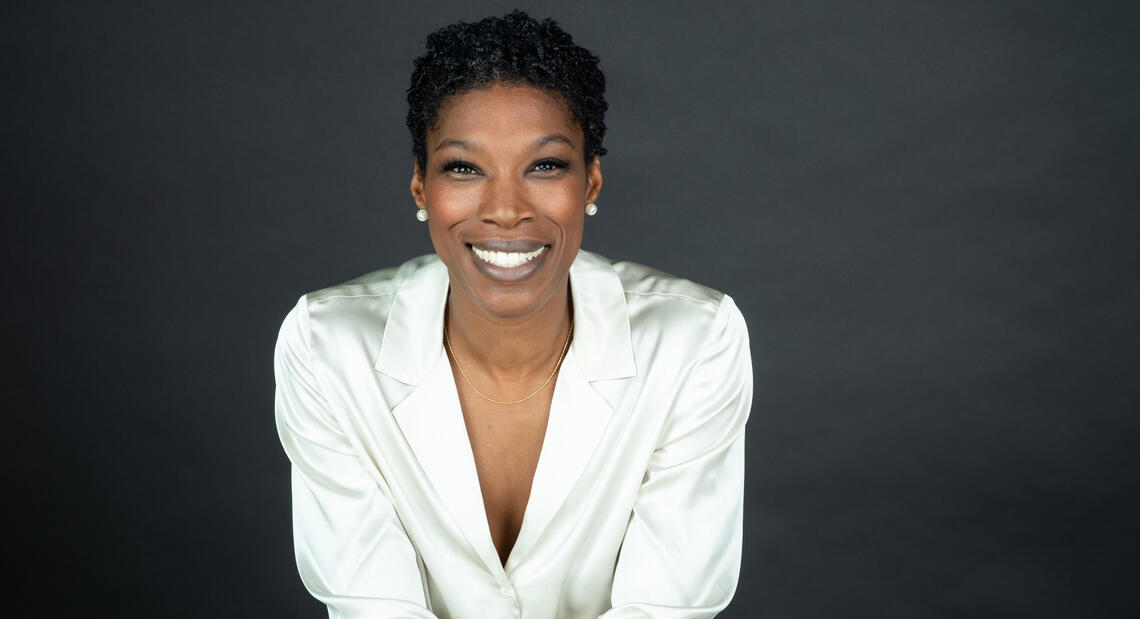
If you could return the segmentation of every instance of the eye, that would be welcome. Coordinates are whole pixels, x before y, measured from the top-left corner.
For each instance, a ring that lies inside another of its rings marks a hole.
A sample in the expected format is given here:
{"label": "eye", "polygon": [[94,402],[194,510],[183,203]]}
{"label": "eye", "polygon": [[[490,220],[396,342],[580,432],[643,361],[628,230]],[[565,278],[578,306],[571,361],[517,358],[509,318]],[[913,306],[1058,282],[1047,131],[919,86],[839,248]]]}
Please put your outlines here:
{"label": "eye", "polygon": [[479,174],[479,170],[473,165],[467,162],[460,160],[448,160],[441,165],[441,169],[444,173],[449,172],[461,175],[474,175]]}
{"label": "eye", "polygon": [[550,173],[559,171],[568,167],[568,162],[564,160],[553,158],[547,158],[537,162],[532,166],[532,170],[543,173]]}

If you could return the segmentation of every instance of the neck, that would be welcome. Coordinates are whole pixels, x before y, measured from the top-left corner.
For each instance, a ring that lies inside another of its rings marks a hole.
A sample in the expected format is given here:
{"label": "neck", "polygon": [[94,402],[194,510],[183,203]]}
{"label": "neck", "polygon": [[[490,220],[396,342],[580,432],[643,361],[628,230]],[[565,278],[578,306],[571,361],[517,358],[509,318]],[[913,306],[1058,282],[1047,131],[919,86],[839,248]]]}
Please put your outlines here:
{"label": "neck", "polygon": [[491,316],[469,304],[453,287],[448,293],[447,328],[451,343],[463,366],[469,373],[475,371],[493,381],[499,382],[516,381],[525,377],[550,371],[551,365],[562,351],[568,334],[570,318],[570,302],[568,281],[542,308],[528,316],[507,319]]}

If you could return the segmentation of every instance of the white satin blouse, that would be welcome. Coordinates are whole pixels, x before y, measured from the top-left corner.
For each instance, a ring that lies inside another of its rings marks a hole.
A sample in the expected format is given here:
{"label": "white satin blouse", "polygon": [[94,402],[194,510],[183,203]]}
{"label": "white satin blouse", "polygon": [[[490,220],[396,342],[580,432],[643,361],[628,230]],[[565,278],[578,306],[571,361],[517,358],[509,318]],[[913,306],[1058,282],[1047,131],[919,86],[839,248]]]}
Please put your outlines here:
{"label": "white satin blouse", "polygon": [[581,250],[569,271],[576,333],[556,380],[548,425],[519,536],[504,567],[493,545],[454,379],[440,340],[449,281],[447,269],[434,254],[303,296],[283,321],[275,351],[276,421],[282,445],[292,465],[294,539],[300,577],[310,593],[327,605],[332,618],[685,618],[712,617],[727,605],[737,584],[741,556],[745,425],[750,410],[752,378],[746,323],[729,296],[633,263],[615,263]]}

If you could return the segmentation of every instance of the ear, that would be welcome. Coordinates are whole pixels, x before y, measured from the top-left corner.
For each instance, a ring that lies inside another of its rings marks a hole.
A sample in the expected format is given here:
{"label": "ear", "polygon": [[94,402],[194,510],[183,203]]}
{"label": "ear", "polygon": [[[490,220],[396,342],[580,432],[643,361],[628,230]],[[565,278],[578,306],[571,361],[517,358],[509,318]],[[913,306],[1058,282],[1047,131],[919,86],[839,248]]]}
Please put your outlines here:
{"label": "ear", "polygon": [[419,165],[415,164],[413,168],[413,172],[410,183],[410,190],[413,198],[418,208],[425,208],[426,201],[424,195],[424,177],[423,172]]}
{"label": "ear", "polygon": [[599,156],[595,156],[588,165],[587,174],[587,185],[586,200],[588,204],[596,201],[603,185],[603,177],[601,167],[601,161]]}

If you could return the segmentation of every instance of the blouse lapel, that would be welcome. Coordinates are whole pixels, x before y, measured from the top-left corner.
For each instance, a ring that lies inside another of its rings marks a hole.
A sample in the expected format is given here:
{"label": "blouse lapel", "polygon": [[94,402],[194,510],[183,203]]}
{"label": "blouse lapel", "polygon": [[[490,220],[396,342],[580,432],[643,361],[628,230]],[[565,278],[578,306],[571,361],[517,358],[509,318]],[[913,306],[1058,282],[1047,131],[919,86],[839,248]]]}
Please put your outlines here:
{"label": "blouse lapel", "polygon": [[448,269],[434,255],[416,260],[397,292],[386,323],[380,351],[374,368],[389,380],[381,381],[382,389],[395,421],[439,500],[467,539],[472,552],[492,570],[502,569],[489,532],[473,455],[450,366],[443,351],[442,340],[443,319],[449,285]]}
{"label": "blouse lapel", "polygon": [[473,552],[493,571],[502,569],[490,535],[472,450],[462,413],[450,365],[442,354],[435,367],[418,387],[392,411],[399,426],[428,480],[468,541]]}
{"label": "blouse lapel", "polygon": [[591,386],[580,370],[573,344],[562,366],[555,387],[545,435],[520,532],[506,564],[507,572],[511,571],[530,551],[548,527],[587,467],[604,433],[613,412],[612,407]]}

